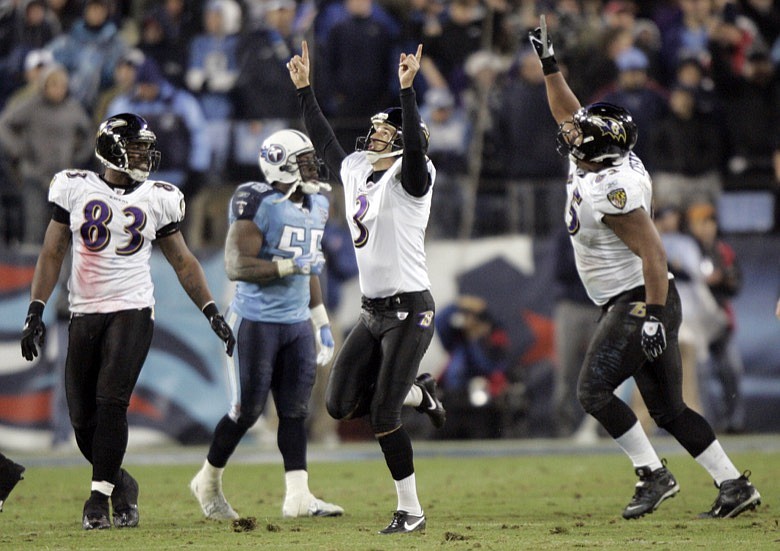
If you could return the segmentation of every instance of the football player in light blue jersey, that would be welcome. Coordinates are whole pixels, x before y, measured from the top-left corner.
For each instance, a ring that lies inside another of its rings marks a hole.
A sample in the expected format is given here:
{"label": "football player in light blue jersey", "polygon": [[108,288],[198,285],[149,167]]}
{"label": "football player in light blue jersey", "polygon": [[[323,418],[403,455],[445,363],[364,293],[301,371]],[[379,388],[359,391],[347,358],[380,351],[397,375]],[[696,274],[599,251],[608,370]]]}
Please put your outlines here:
{"label": "football player in light blue jersey", "polygon": [[231,280],[238,281],[235,295],[226,317],[237,337],[236,352],[228,367],[228,377],[231,390],[231,410],[217,423],[206,461],[189,485],[206,517],[219,520],[239,518],[222,493],[222,476],[225,466],[243,436],[255,423],[263,412],[270,392],[273,396],[279,420],[277,440],[284,464],[286,492],[282,509],[283,517],[318,516],[341,516],[342,507],[315,498],[308,486],[305,422],[317,366],[325,366],[333,355],[334,343],[318,277],[324,266],[321,243],[328,215],[329,201],[318,191],[331,188],[317,179],[320,163],[307,136],[295,130],[283,130],[270,135],[261,146],[259,163],[267,183],[249,182],[238,187],[231,200],[225,256],[226,273]]}

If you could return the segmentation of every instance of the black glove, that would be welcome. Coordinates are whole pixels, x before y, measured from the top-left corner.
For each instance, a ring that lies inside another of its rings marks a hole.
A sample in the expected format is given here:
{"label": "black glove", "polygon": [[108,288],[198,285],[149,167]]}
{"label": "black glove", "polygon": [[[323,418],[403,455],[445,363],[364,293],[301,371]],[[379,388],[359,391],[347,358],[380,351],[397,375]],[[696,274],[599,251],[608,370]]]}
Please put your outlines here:
{"label": "black glove", "polygon": [[647,314],[641,330],[641,345],[644,353],[651,362],[661,356],[665,349],[667,344],[664,325],[661,320],[663,310],[663,306],[657,305],[647,305]]}
{"label": "black glove", "polygon": [[548,36],[545,15],[540,15],[540,27],[528,32],[528,37],[542,64],[544,74],[547,75],[555,73],[559,71],[558,65],[554,55],[554,50],[551,38]]}
{"label": "black glove", "polygon": [[42,348],[45,342],[45,337],[46,329],[42,317],[45,304],[38,300],[30,302],[22,333],[21,344],[22,355],[26,360],[31,361],[38,356],[38,347]]}
{"label": "black glove", "polygon": [[213,302],[209,302],[203,309],[203,312],[209,321],[211,328],[219,338],[225,342],[227,355],[232,357],[233,352],[236,341],[232,331],[230,327],[219,312],[216,306]]}

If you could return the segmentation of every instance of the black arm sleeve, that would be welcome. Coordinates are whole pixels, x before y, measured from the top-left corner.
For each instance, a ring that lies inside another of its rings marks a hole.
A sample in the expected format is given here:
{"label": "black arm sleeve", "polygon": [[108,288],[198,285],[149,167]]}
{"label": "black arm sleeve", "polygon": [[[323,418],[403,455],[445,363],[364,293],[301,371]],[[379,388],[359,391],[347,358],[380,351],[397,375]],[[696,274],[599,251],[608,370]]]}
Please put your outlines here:
{"label": "black arm sleeve", "polygon": [[54,203],[50,202],[51,215],[51,219],[55,221],[60,223],[70,225],[70,213],[66,210],[60,206]]}
{"label": "black arm sleeve", "polygon": [[412,196],[421,197],[427,193],[430,187],[430,183],[425,152],[425,138],[421,126],[421,121],[416,101],[414,88],[401,89],[400,95],[402,111],[402,127],[404,147],[401,171],[401,182],[404,189]]}
{"label": "black arm sleeve", "polygon": [[330,125],[321,110],[316,100],[312,87],[308,86],[297,90],[297,92],[305,126],[308,134],[318,153],[330,171],[341,182],[340,176],[341,164],[347,155],[339,143]]}

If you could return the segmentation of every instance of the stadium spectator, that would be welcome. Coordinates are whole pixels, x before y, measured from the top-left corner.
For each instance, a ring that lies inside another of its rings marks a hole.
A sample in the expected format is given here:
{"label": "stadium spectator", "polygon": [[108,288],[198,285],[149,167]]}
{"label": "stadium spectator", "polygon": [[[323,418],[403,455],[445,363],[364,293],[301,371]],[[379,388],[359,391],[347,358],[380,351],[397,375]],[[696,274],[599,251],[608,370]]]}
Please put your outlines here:
{"label": "stadium spectator", "polygon": [[502,411],[501,396],[510,384],[507,378],[509,340],[506,331],[498,325],[491,315],[483,298],[470,295],[460,295],[455,302],[445,307],[436,315],[435,322],[436,331],[448,356],[446,364],[438,380],[442,401],[447,404],[449,423],[435,436],[442,439],[501,438],[504,415]]}
{"label": "stadium spectator", "polygon": [[242,22],[242,15],[240,5],[233,0],[210,0],[205,6],[203,15],[204,25],[204,33],[196,35],[190,43],[189,60],[185,75],[185,81],[190,92],[196,95],[206,119],[206,129],[211,139],[211,157],[210,170],[218,175],[222,174],[225,168],[230,144],[230,135],[231,121],[234,111],[231,93],[238,74],[238,62],[236,52],[238,37]]}
{"label": "stadium spectator", "polygon": [[[311,87],[309,50],[304,41],[301,56],[294,56],[288,64],[291,79],[297,90],[307,130],[328,168],[344,188],[346,205],[350,210],[347,214],[357,258],[361,291],[363,296],[360,320],[347,337],[332,367],[327,390],[327,408],[332,417],[342,420],[369,416],[372,430],[382,450],[397,491],[397,507],[392,520],[380,533],[395,534],[425,530],[426,518],[418,498],[411,441],[401,421],[402,405],[412,405],[429,416],[436,426],[444,424],[445,412],[437,397],[434,379],[428,373],[415,377],[423,356],[433,337],[434,302],[431,294],[423,246],[436,170],[425,157],[427,132],[420,120],[412,85],[420,67],[422,44],[418,45],[416,54],[400,54],[398,65],[401,108],[391,108],[372,117],[371,127],[354,153],[347,155],[320,109]],[[387,250],[394,250],[398,253],[388,258]]]}
{"label": "stadium spectator", "polygon": [[[392,103],[392,90],[398,86],[393,79],[396,65],[395,58],[398,53],[398,32],[392,32],[373,11],[373,0],[344,0],[343,5],[349,17],[337,21],[330,30],[316,53],[320,63],[322,77],[315,76],[324,113],[331,118],[339,143],[345,148],[353,146],[356,137],[363,131],[365,119]],[[366,37],[370,37],[370,48],[366,43]]]}
{"label": "stadium spectator", "polygon": [[700,247],[701,252],[700,275],[708,286],[718,306],[720,316],[728,320],[717,332],[713,333],[708,341],[709,355],[709,365],[720,388],[719,397],[710,401],[713,414],[719,419],[718,425],[727,432],[736,433],[744,431],[745,415],[741,380],[744,370],[743,361],[736,343],[735,311],[732,301],[742,288],[742,275],[735,250],[719,236],[717,214],[714,205],[706,202],[699,202],[688,206],[686,220],[688,229]]}
{"label": "stadium spectator", "polygon": [[90,112],[99,93],[112,84],[115,65],[128,47],[114,22],[110,20],[110,0],[85,0],[82,18],[76,21],[68,33],[58,36],[46,46],[52,53],[56,61],[65,66],[70,76],[70,88],[73,95]]}
{"label": "stadium spectator", "polygon": [[55,63],[45,68],[40,76],[40,89],[36,94],[7,108],[0,113],[0,145],[17,168],[24,214],[24,230],[23,243],[39,246],[42,242],[47,222],[48,207],[46,199],[52,174],[64,167],[77,168],[86,166],[93,150],[94,128],[88,114],[78,101],[68,94],[68,74],[62,66]]}
{"label": "stadium spectator", "polygon": [[420,110],[421,119],[425,121],[430,131],[437,138],[429,146],[427,154],[437,168],[437,189],[439,193],[438,199],[432,204],[430,225],[426,235],[442,238],[451,238],[457,235],[462,215],[463,203],[462,175],[467,167],[471,129],[471,122],[465,109],[456,103],[452,93],[445,87],[433,87],[428,89],[424,96],[424,102]]}
{"label": "stadium spectator", "polygon": [[[238,337],[235,362],[230,362],[231,408],[216,425],[206,461],[189,485],[207,519],[227,520],[240,518],[222,493],[222,476],[227,463],[244,435],[260,418],[272,393],[278,416],[277,443],[283,459],[286,489],[282,510],[283,517],[341,516],[344,508],[316,498],[309,489],[306,452],[307,442],[305,425],[317,368],[328,365],[334,352],[334,342],[319,280],[325,262],[320,239],[328,217],[328,199],[319,193],[331,187],[318,181],[319,161],[309,138],[299,131],[286,129],[270,135],[260,148],[259,163],[266,183],[250,182],[240,185],[233,195],[229,209],[230,226],[225,247],[225,267],[229,280],[238,282],[227,316]],[[296,242],[302,245],[291,250],[287,230],[292,227],[300,230]]]}
{"label": "stadium spectator", "polygon": [[648,154],[654,161],[656,169],[653,180],[654,199],[657,205],[672,206],[683,209],[694,201],[704,200],[716,203],[721,194],[722,187],[721,164],[726,147],[722,126],[711,113],[701,112],[698,107],[696,90],[682,86],[674,86],[669,97],[669,112],[649,130],[646,141]]}
{"label": "stadium spectator", "polygon": [[148,56],[156,61],[166,79],[176,86],[183,87],[189,48],[192,38],[201,31],[201,17],[200,12],[203,2],[188,0],[153,0],[148,8],[143,11],[138,47]]}
{"label": "stadium spectator", "polygon": [[170,183],[183,190],[186,195],[194,195],[206,181],[206,175],[209,168],[211,149],[209,136],[207,132],[205,116],[196,98],[186,90],[177,87],[166,80],[154,60],[147,57],[138,70],[135,85],[131,92],[119,96],[109,104],[106,113],[110,116],[118,113],[131,112],[136,113],[146,119],[155,130],[160,148],[167,153],[161,162],[157,177]]}
{"label": "stadium spectator", "polygon": [[235,108],[229,165],[229,178],[238,181],[249,178],[256,170],[257,152],[263,141],[271,134],[290,125],[290,121],[297,119],[299,114],[297,100],[289,91],[290,84],[286,64],[298,47],[303,36],[295,27],[296,5],[295,0],[272,0],[255,4],[263,9],[249,21],[240,35],[236,49],[238,73],[231,97]]}
{"label": "stadium spectator", "polygon": [[680,298],[668,269],[663,244],[651,221],[652,182],[640,159],[631,151],[636,142],[638,130],[628,110],[605,102],[582,107],[558,67],[542,14],[539,27],[528,34],[544,68],[550,110],[559,127],[558,144],[570,160],[566,221],[574,249],[578,270],[591,299],[605,312],[585,357],[577,395],[585,411],[596,418],[629,457],[639,478],[633,498],[623,511],[623,518],[634,519],[653,512],[663,501],[679,493],[679,485],[657,453],[631,408],[614,394],[616,387],[632,375],[656,424],[671,434],[712,477],[720,491],[710,511],[701,514],[704,519],[733,517],[760,504],[760,494],[748,480],[749,472],[740,473],[729,459],[708,422],[685,404],[682,394],[682,374],[678,336],[682,316]]}
{"label": "stadium spectator", "polygon": [[30,97],[39,91],[41,84],[40,77],[44,68],[54,62],[54,58],[48,50],[41,49],[39,50],[31,50],[25,58],[24,67],[24,78],[25,84],[14,91],[8,99],[4,107],[8,108],[19,101]]}
{"label": "stadium spectator", "polygon": [[651,136],[659,121],[668,114],[668,92],[648,75],[649,63],[646,54],[636,47],[632,47],[625,50],[616,56],[615,61],[619,72],[616,81],[609,87],[592,98],[592,102],[602,101],[618,105],[630,111],[635,123],[643,129],[643,133],[637,141],[634,152],[643,159],[649,169],[655,169],[655,158],[651,156],[650,140],[644,136]]}
{"label": "stadium spectator", "polygon": [[181,192],[166,182],[146,179],[160,161],[155,136],[142,117],[125,113],[109,118],[100,126],[95,143],[95,156],[105,167],[102,175],[89,171],[62,170],[54,175],[49,191],[52,213],[33,277],[28,311],[21,337],[22,356],[30,362],[41,353],[45,341],[44,308],[56,285],[65,256],[72,245],[72,267],[68,285],[71,317],[65,373],[65,385],[70,418],[81,453],[92,466],[91,492],[83,507],[82,526],[85,530],[110,528],[109,498],[113,509],[113,521],[116,528],[138,526],[138,483],[122,466],[128,440],[127,408],[152,342],[154,291],[149,260],[153,242],[158,245],[178,276],[180,284],[208,320],[213,331],[225,342],[227,355],[232,355],[235,338],[214,302],[201,265],[186,244],[179,230],[186,206]]}
{"label": "stadium spectator", "polygon": [[577,385],[582,365],[582,359],[597,328],[600,311],[589,298],[578,273],[568,231],[562,228],[554,234],[553,256],[557,259],[555,263],[554,280],[556,296],[555,308],[553,314],[556,363],[555,382],[553,397],[553,408],[556,420],[556,434],[560,437],[575,436],[579,442],[591,442],[598,438],[597,427],[583,411],[577,400]]}
{"label": "stadium spectator", "polygon": [[18,482],[24,478],[23,475],[26,469],[21,465],[16,463],[1,453],[0,454],[0,512],[3,512],[3,506],[8,497]]}
{"label": "stadium spectator", "polygon": [[114,70],[114,84],[99,94],[93,113],[93,120],[97,126],[105,119],[108,108],[112,101],[118,97],[123,95],[132,93],[133,87],[135,86],[138,69],[142,66],[145,60],[145,56],[141,50],[134,48],[127,51],[118,61]]}

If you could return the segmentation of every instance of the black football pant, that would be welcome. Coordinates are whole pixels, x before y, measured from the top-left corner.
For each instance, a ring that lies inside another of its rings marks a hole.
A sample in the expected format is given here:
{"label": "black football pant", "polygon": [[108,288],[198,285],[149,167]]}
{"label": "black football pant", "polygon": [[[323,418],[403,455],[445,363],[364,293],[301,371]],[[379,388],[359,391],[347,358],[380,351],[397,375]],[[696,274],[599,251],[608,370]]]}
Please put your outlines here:
{"label": "black football pant", "polygon": [[93,466],[92,480],[116,483],[128,441],[127,411],[132,393],[151,345],[154,324],[151,307],[104,314],[75,314],[71,319],[69,327],[69,340],[65,371],[65,386],[70,418],[80,451]]}
{"label": "black football pant", "polygon": [[632,375],[650,414],[658,426],[674,436],[694,458],[715,440],[714,432],[708,422],[684,403],[682,395],[682,367],[678,339],[678,334],[682,316],[680,297],[671,279],[663,320],[668,345],[661,356],[651,361],[646,358],[640,343],[641,329],[645,318],[644,287],[635,288],[615,297],[606,308],[585,357],[578,384],[578,398],[585,411],[595,417],[613,438],[619,438],[637,422],[637,418],[628,405],[614,395],[614,390]]}
{"label": "black football pant", "polygon": [[375,434],[387,433],[401,427],[401,412],[404,401],[417,375],[419,365],[433,337],[435,305],[432,295],[427,291],[395,295],[379,299],[363,299],[363,307],[357,324],[346,338],[333,364],[326,392],[327,410],[334,419],[351,419],[369,414],[372,428]]}

